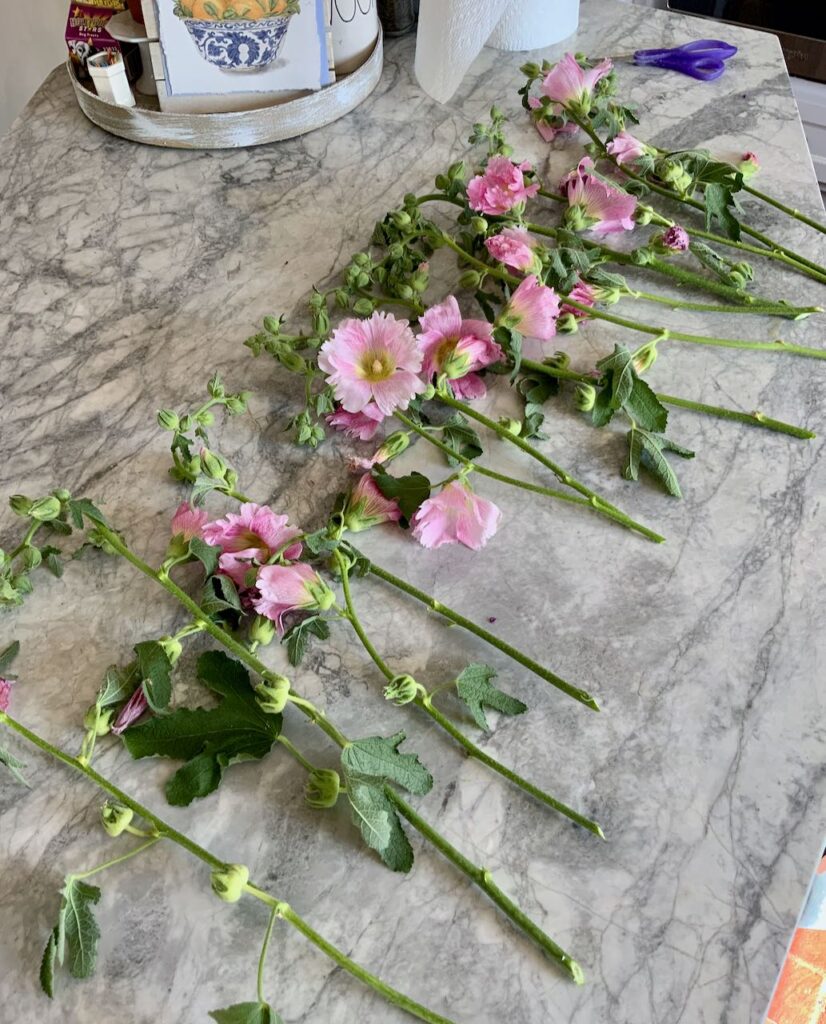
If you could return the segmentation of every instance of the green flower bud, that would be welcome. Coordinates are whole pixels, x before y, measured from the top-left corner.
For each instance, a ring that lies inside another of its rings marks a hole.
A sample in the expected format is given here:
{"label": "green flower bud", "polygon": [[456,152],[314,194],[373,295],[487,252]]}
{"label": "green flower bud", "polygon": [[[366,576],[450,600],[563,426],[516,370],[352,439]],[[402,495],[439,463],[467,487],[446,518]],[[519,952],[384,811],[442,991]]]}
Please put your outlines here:
{"label": "green flower bud", "polygon": [[465,172],[465,168],[464,161],[458,161],[451,165],[448,170],[448,178],[452,181],[464,178]]}
{"label": "green flower bud", "polygon": [[263,325],[265,330],[269,333],[276,336],[280,334],[281,321],[280,318],[270,315],[263,317]]}
{"label": "green flower bud", "polygon": [[420,686],[414,678],[408,674],[401,674],[395,676],[384,689],[384,698],[391,701],[397,706],[402,706],[411,702],[415,699],[420,688]]}
{"label": "green flower bud", "polygon": [[119,837],[131,823],[134,813],[131,809],[119,803],[108,801],[103,806],[101,812],[101,820],[103,827],[110,837]]}
{"label": "green flower bud", "polygon": [[71,494],[67,489],[60,488],[53,491],[53,495],[62,503],[67,501],[71,499]]}
{"label": "green flower bud", "polygon": [[235,415],[246,411],[251,392],[243,391],[226,399],[225,406],[230,415]]}
{"label": "green flower bud", "polygon": [[309,775],[305,790],[305,801],[313,809],[325,809],[333,807],[337,802],[340,791],[340,778],[337,772],[331,769],[314,769]]}
{"label": "green flower bud", "polygon": [[563,351],[557,351],[551,356],[543,360],[544,364],[559,369],[567,369],[570,365],[571,360],[569,354]]}
{"label": "green flower bud", "polygon": [[474,216],[471,220],[470,225],[473,232],[478,235],[485,235],[488,229],[488,222],[483,216]]}
{"label": "green flower bud", "polygon": [[275,625],[271,620],[259,614],[255,616],[252,623],[249,628],[249,639],[260,646],[266,646],[270,644],[274,638],[275,634]]}
{"label": "green flower bud", "polygon": [[180,422],[178,414],[171,410],[164,409],[157,412],[157,421],[160,427],[165,430],[174,431],[178,430]]}
{"label": "green flower bud", "polygon": [[458,280],[461,287],[469,289],[476,289],[480,286],[482,278],[480,274],[477,270],[468,269],[463,272]]}
{"label": "green flower bud", "polygon": [[214,398],[223,398],[225,395],[225,389],[221,381],[219,374],[216,372],[208,382],[207,389],[210,396]]}
{"label": "green flower bud", "polygon": [[636,223],[644,226],[650,224],[653,219],[655,212],[652,207],[638,202],[633,218]]}
{"label": "green flower bud", "polygon": [[31,518],[42,522],[54,520],[60,515],[61,509],[61,503],[59,499],[51,495],[36,500],[31,503],[28,514]]}
{"label": "green flower bud", "polygon": [[563,225],[573,231],[581,231],[590,227],[593,222],[581,206],[576,205],[567,207],[563,216]]}
{"label": "green flower bud", "polygon": [[748,282],[746,278],[738,272],[734,271],[728,275],[728,282],[734,287],[738,289],[743,289]]}
{"label": "green flower bud", "polygon": [[441,191],[447,190],[449,188],[450,184],[448,177],[443,174],[440,174],[435,177],[434,182],[436,188]]}
{"label": "green flower bud", "polygon": [[521,66],[521,72],[527,77],[534,79],[540,77],[541,73],[540,65],[534,62],[529,62]]}
{"label": "green flower bud", "polygon": [[380,447],[377,453],[378,457],[376,461],[380,463],[385,463],[399,456],[409,447],[410,441],[410,433],[406,431],[395,431],[387,437]]}
{"label": "green flower bud", "polygon": [[300,354],[287,349],[278,352],[278,360],[288,371],[302,374],[306,372],[306,362]]}
{"label": "green flower bud", "polygon": [[520,421],[511,418],[501,417],[499,420],[499,425],[510,434],[514,436],[519,436],[521,429],[521,425]]}
{"label": "green flower bud", "polygon": [[349,308],[349,294],[345,288],[338,288],[335,292],[335,299],[336,303],[340,308],[345,309]]}
{"label": "green flower bud", "polygon": [[42,554],[38,548],[30,545],[25,548],[22,553],[23,566],[26,572],[36,568],[42,563]]}
{"label": "green flower bud", "polygon": [[209,426],[213,424],[215,419],[214,414],[211,410],[203,410],[197,414],[196,419],[199,424],[203,426]]}
{"label": "green flower bud", "polygon": [[226,902],[238,902],[249,880],[249,869],[243,864],[228,864],[225,868],[213,870],[211,877],[211,886],[213,891],[218,897]]}
{"label": "green flower bud", "polygon": [[638,374],[642,374],[654,364],[657,358],[657,341],[655,340],[641,347],[634,355],[633,364],[634,368]]}
{"label": "green flower bud", "polygon": [[191,430],[194,425],[193,416],[187,414],[180,418],[179,430],[185,433]]}
{"label": "green flower bud", "polygon": [[404,211],[397,211],[392,214],[392,219],[395,226],[401,229],[409,227],[412,222],[409,214]]}
{"label": "green flower bud", "polygon": [[97,705],[92,705],[87,711],[84,716],[83,722],[84,728],[88,731],[94,729],[96,736],[101,737],[106,735],[111,731],[111,727],[115,714],[115,709],[98,710]]}
{"label": "green flower bud", "polygon": [[353,311],[360,316],[370,316],[374,309],[374,305],[372,301],[366,297],[362,297],[357,299],[353,306]]}
{"label": "green flower bud", "polygon": [[353,264],[359,267],[370,267],[372,263],[371,259],[368,253],[363,252],[355,253],[352,259]]}
{"label": "green flower bud", "polygon": [[256,701],[263,712],[267,714],[281,714],[286,706],[290,691],[290,682],[285,676],[274,676],[269,678],[267,683],[262,683],[255,687]]}
{"label": "green flower bud", "polygon": [[204,447],[200,454],[200,463],[205,473],[209,476],[215,479],[224,479],[226,475],[228,468],[227,464],[222,457]]}
{"label": "green flower bud", "polygon": [[403,244],[396,242],[389,246],[388,253],[392,260],[396,261],[403,258],[405,250]]}
{"label": "green flower bud", "polygon": [[556,330],[558,334],[567,335],[577,333],[579,326],[577,318],[572,312],[566,312],[559,315],[557,321]]}
{"label": "green flower bud", "polygon": [[166,636],[159,638],[158,642],[166,654],[170,664],[174,666],[180,658],[183,649],[181,642],[174,637]]}
{"label": "green flower bud", "polygon": [[9,497],[9,504],[12,511],[19,516],[28,516],[33,504],[32,500],[22,495],[17,494]]}
{"label": "green flower bud", "polygon": [[592,410],[594,406],[596,397],[596,389],[592,384],[580,383],[575,387],[574,400],[575,407],[582,412],[588,412]]}
{"label": "green flower bud", "polygon": [[646,247],[641,247],[631,251],[631,256],[634,264],[638,266],[646,266],[652,263],[656,258],[656,253]]}
{"label": "green flower bud", "polygon": [[732,272],[740,274],[747,281],[753,280],[754,276],[754,271],[752,265],[747,262],[737,262],[732,267]]}
{"label": "green flower bud", "polygon": [[431,381],[426,384],[425,390],[421,394],[421,399],[424,401],[428,401],[433,399],[436,393],[436,387]]}
{"label": "green flower bud", "polygon": [[329,610],[335,602],[335,594],[320,577],[317,581],[308,582],[307,589],[312,596],[318,609],[322,611]]}
{"label": "green flower bud", "polygon": [[[314,311],[312,317],[313,331],[319,335],[326,335],[330,330],[331,325],[329,316],[326,309],[319,309]],[[354,282],[358,287],[365,288],[369,283],[369,276],[359,273]]]}

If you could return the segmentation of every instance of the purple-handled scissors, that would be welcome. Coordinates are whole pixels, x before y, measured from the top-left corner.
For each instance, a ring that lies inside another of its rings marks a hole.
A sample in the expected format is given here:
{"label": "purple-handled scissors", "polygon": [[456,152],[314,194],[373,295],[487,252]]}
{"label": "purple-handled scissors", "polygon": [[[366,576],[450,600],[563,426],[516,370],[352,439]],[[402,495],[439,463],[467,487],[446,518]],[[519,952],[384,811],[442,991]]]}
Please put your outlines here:
{"label": "purple-handled scissors", "polygon": [[634,64],[644,66],[655,66],[676,71],[702,81],[711,81],[720,77],[725,69],[725,61],[737,53],[737,47],[720,40],[704,39],[672,48],[637,50],[630,56]]}

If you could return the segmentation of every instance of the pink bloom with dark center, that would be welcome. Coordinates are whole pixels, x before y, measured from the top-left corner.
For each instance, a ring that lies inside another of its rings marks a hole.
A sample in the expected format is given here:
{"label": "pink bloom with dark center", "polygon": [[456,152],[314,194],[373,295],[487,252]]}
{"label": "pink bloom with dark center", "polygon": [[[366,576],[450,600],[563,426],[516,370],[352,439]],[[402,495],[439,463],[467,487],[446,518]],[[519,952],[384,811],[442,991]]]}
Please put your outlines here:
{"label": "pink bloom with dark center", "polygon": [[[572,121],[563,122],[560,116],[562,109],[561,104],[555,104],[551,109],[551,113],[535,114],[532,118],[538,132],[545,142],[549,143],[559,136],[566,136],[575,134],[579,129],[577,124]],[[544,105],[537,97],[529,97],[528,104],[532,111],[543,109]]]}
{"label": "pink bloom with dark center", "polygon": [[171,536],[181,536],[186,540],[201,536],[203,528],[209,518],[206,510],[194,508],[187,502],[182,502],[174,514],[171,524]]}
{"label": "pink bloom with dark center", "polygon": [[485,239],[485,245],[489,253],[494,259],[515,270],[536,273],[541,269],[541,263],[535,251],[536,243],[525,228],[505,227],[497,234]]}
{"label": "pink bloom with dark center", "polygon": [[290,543],[302,531],[288,525],[288,516],[275,514],[269,507],[251,503],[243,503],[238,513],[229,513],[225,518],[203,525],[203,538],[207,543],[221,548],[222,553],[219,559],[220,571],[231,578],[240,588],[247,586],[247,574],[255,563],[262,564],[278,552],[287,561],[299,558],[303,549],[300,542]]}
{"label": "pink bloom with dark center", "polygon": [[505,358],[502,349],[492,338],[491,325],[485,320],[463,319],[457,300],[451,294],[441,303],[426,310],[419,319],[423,332],[418,339],[423,355],[423,372],[428,382],[435,375],[445,374],[451,381],[454,393],[457,397],[470,399],[484,396],[486,392],[485,383],[476,371]]}
{"label": "pink bloom with dark center", "polygon": [[610,73],[613,67],[612,61],[606,58],[594,67],[586,70],[580,67],[572,53],[567,53],[546,76],[541,85],[541,92],[550,99],[566,107],[577,106],[580,112],[590,110],[593,91],[598,81]]}
{"label": "pink bloom with dark center", "polygon": [[649,151],[649,147],[628,132],[623,130],[607,143],[607,150],[615,159],[620,166],[634,162]]}
{"label": "pink bloom with dark center", "polygon": [[[569,292],[568,297],[583,305],[590,307],[596,306],[596,297],[594,289],[586,282],[579,280]],[[564,302],[561,307],[561,313],[571,313],[575,318],[580,319],[587,318],[589,314],[585,311]]]}
{"label": "pink bloom with dark center", "polygon": [[757,174],[761,167],[757,154],[752,151],[748,151],[742,155],[738,167],[744,178],[747,180]]}
{"label": "pink bloom with dark center", "polygon": [[368,320],[345,319],[319,350],[318,364],[332,385],[335,396],[347,413],[360,413],[373,403],[384,416],[389,416],[397,409],[406,410],[411,399],[426,388],[417,375],[421,368],[422,356],[407,320],[398,320],[391,314],[375,311]]}
{"label": "pink bloom with dark center", "polygon": [[576,230],[591,229],[596,236],[601,236],[626,230],[632,230],[635,226],[633,217],[636,209],[636,200],[633,196],[613,187],[590,173],[594,162],[587,157],[582,159],[577,168],[562,180],[560,188],[570,204],[565,220]]}
{"label": "pink bloom with dark center", "polygon": [[556,321],[559,314],[560,303],[555,291],[551,288],[540,283],[535,276],[531,275],[526,277],[512,294],[500,316],[500,322],[508,328],[517,330],[523,336],[544,341],[549,340],[556,335]]}
{"label": "pink bloom with dark center", "polygon": [[353,532],[360,532],[382,523],[399,521],[402,515],[401,510],[396,500],[384,496],[370,473],[365,472],[349,495],[344,513],[344,523],[346,528]]}
{"label": "pink bloom with dark center", "polygon": [[289,565],[265,565],[259,569],[256,584],[259,595],[252,603],[256,611],[275,622],[280,636],[285,630],[283,619],[288,612],[329,608],[332,602],[333,594],[313,568],[303,562]]}
{"label": "pink bloom with dark center", "polygon": [[140,685],[120,711],[112,727],[111,731],[117,735],[119,735],[138,720],[148,709],[148,703],[142,685]]}
{"label": "pink bloom with dark center", "polygon": [[349,438],[365,441],[371,440],[375,435],[384,419],[384,415],[375,403],[369,402],[360,412],[348,412],[341,407],[327,417],[328,424],[337,430],[342,432]]}
{"label": "pink bloom with dark center", "polygon": [[13,681],[4,678],[0,678],[0,712],[4,712],[8,711],[10,706],[13,686]]}
{"label": "pink bloom with dark center", "polygon": [[533,169],[529,162],[514,164],[509,158],[502,156],[495,156],[490,158],[483,174],[476,176],[468,183],[467,192],[470,208],[486,214],[499,215],[507,213],[518,204],[536,195],[540,188],[539,183],[525,184],[524,173]]}
{"label": "pink bloom with dark center", "polygon": [[690,239],[688,234],[684,228],[675,224],[670,227],[661,234],[661,242],[664,247],[675,252],[684,252],[688,250],[690,246]]}
{"label": "pink bloom with dark center", "polygon": [[442,488],[439,494],[426,500],[415,513],[412,522],[412,535],[426,548],[437,548],[445,544],[460,543],[473,550],[480,550],[496,532],[501,515],[500,509],[491,502],[476,495],[464,481],[453,481]]}

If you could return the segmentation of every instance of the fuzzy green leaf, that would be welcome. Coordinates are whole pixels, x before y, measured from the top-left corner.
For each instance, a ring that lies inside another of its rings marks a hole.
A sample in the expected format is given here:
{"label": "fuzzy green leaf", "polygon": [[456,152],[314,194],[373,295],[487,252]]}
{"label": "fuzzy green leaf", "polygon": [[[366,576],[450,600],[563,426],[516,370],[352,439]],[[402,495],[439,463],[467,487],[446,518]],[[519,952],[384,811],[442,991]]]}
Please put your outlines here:
{"label": "fuzzy green leaf", "polygon": [[157,641],[145,641],[135,645],[134,650],[137,656],[137,668],[147,702],[152,710],[156,712],[164,711],[168,706],[172,697],[171,665],[164,649]]}
{"label": "fuzzy green leaf", "polygon": [[520,715],[528,708],[523,702],[507,694],[493,685],[491,681],[496,675],[496,671],[488,665],[475,663],[466,667],[456,679],[457,693],[470,711],[477,725],[485,731],[489,731],[489,725],[483,708],[487,707],[507,715]]}
{"label": "fuzzy green leaf", "polygon": [[113,707],[127,700],[131,697],[140,681],[137,662],[132,662],[123,669],[113,664],[106,669],[103,682],[98,694],[96,702],[101,708]]}
{"label": "fuzzy green leaf", "polygon": [[0,654],[0,676],[10,667],[20,650],[20,645],[19,641],[15,640],[4,649]]}
{"label": "fuzzy green leaf", "polygon": [[282,1018],[266,1004],[257,1002],[247,1002],[233,1005],[224,1009],[210,1011],[208,1015],[218,1024],[283,1024]]}
{"label": "fuzzy green leaf", "polygon": [[668,417],[668,412],[658,399],[656,394],[647,383],[635,374],[634,380],[631,392],[624,404],[624,408],[633,421],[645,430],[657,433],[663,433],[667,427]]}
{"label": "fuzzy green leaf", "polygon": [[0,765],[4,766],[19,783],[30,788],[30,785],[21,772],[25,766],[23,763],[2,747],[0,747]]}
{"label": "fuzzy green leaf", "polygon": [[301,662],[306,652],[311,635],[323,640],[328,638],[330,634],[329,627],[326,621],[320,616],[311,616],[296,623],[287,631],[282,639],[282,643],[286,643],[288,658],[291,665],[298,666]]}
{"label": "fuzzy green leaf", "polygon": [[50,998],[54,998],[54,983],[57,948],[57,928],[51,932],[40,963],[39,978],[42,990]]}
{"label": "fuzzy green leaf", "polygon": [[348,779],[347,784],[347,794],[352,810],[354,823],[358,826],[366,843],[379,854],[386,866],[392,870],[406,873],[411,869],[414,859],[412,849],[393,806],[385,793],[383,785]]}
{"label": "fuzzy green leaf", "polygon": [[372,473],[378,488],[385,497],[397,500],[400,509],[402,513],[402,525],[406,526],[420,505],[429,498],[431,486],[429,479],[417,471],[402,477],[395,478],[380,467],[374,467]]}
{"label": "fuzzy green leaf", "polygon": [[713,230],[715,220],[717,221],[726,237],[739,242],[741,232],[739,222],[732,212],[733,198],[731,189],[718,182],[710,182],[704,188],[706,231]]}
{"label": "fuzzy green leaf", "polygon": [[84,498],[78,499],[70,499],[66,504],[70,518],[77,529],[82,529],[84,516],[94,523],[108,527],[109,525],[106,519],[100,510],[90,501]]}
{"label": "fuzzy green leaf", "polygon": [[166,792],[169,802],[175,805],[188,805],[193,799],[206,796],[217,788],[227,767],[239,761],[261,759],[270,751],[281,730],[282,716],[264,713],[257,703],[246,669],[221,651],[209,651],[200,656],[197,666],[198,678],[211,690],[223,698],[216,708],[181,709],[129,729],[123,735],[124,743],[133,757],[162,756],[187,762],[167,783]]}
{"label": "fuzzy green leaf", "polygon": [[[464,459],[473,460],[482,454],[483,450],[481,441],[478,434],[469,424],[466,418],[457,412],[443,424],[441,438],[444,443]],[[461,464],[459,459],[446,455],[448,463],[452,466]]]}
{"label": "fuzzy green leaf", "polygon": [[68,955],[68,970],[73,977],[81,979],[91,976],[96,965],[100,931],[92,909],[102,895],[99,888],[88,884],[70,875],[66,878],[56,926],[50,935],[40,964],[40,982],[45,993],[51,998],[54,994],[55,968],[65,963]]}
{"label": "fuzzy green leaf", "polygon": [[401,731],[388,738],[376,736],[355,741],[347,745],[342,752],[341,761],[348,779],[375,782],[393,781],[412,794],[423,795],[431,789],[433,782],[432,776],[413,753],[400,754],[398,748],[405,738],[405,733]]}
{"label": "fuzzy green leaf", "polygon": [[637,428],[633,428],[628,432],[629,454],[624,474],[627,479],[637,480],[641,465],[663,484],[668,493],[678,498],[682,497],[678,480],[664,453],[670,451],[684,458],[694,458],[694,452],[661,435]]}
{"label": "fuzzy green leaf", "polygon": [[200,538],[196,536],[190,539],[189,544],[189,553],[201,562],[208,577],[213,575],[218,569],[221,551],[220,547],[208,544]]}

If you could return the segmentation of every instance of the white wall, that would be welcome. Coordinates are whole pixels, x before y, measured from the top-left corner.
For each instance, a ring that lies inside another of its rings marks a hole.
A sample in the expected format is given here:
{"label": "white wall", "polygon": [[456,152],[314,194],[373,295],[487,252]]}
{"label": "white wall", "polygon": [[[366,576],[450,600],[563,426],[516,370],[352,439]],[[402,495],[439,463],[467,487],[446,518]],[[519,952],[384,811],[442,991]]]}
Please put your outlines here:
{"label": "white wall", "polygon": [[2,31],[0,35],[0,135],[2,135],[52,68],[66,59],[64,32],[70,6],[69,0],[30,0],[23,2],[16,0],[0,0],[2,11]]}

